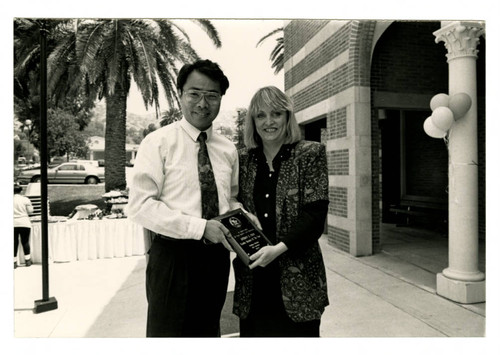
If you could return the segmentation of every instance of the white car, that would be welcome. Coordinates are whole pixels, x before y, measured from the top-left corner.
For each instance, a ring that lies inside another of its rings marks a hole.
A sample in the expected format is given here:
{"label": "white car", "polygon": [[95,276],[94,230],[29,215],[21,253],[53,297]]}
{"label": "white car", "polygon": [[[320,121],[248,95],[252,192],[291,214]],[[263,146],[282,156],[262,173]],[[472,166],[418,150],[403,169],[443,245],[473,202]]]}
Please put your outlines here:
{"label": "white car", "polygon": [[[95,167],[95,166],[86,163],[68,162],[69,163],[64,163],[52,168],[47,169],[47,177],[48,183],[74,183],[97,184],[104,181],[104,169]],[[17,177],[17,181],[22,184],[27,184],[31,182],[40,182],[41,176],[40,168],[23,170],[22,170]]]}

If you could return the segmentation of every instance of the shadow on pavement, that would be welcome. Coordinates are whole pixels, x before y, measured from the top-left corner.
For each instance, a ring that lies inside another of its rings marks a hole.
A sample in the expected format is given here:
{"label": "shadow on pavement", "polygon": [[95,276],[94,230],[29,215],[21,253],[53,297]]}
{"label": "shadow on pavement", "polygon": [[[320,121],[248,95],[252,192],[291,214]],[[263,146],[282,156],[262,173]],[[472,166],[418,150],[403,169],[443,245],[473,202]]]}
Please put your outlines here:
{"label": "shadow on pavement", "polygon": [[[145,292],[145,275],[146,261],[142,258],[115,295],[105,307],[85,335],[86,338],[141,338],[145,337],[146,326],[147,304]],[[232,306],[233,292],[228,292],[221,317],[221,335],[233,335],[239,332],[238,323],[238,318],[232,314]]]}

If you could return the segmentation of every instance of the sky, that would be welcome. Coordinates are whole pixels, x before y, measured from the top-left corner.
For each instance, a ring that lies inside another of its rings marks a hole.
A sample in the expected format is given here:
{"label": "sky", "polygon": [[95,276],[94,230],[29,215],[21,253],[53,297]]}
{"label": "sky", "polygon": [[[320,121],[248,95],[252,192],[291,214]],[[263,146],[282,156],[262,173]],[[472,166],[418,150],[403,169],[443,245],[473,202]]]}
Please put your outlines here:
{"label": "sky", "polygon": [[[197,51],[201,58],[206,58],[218,63],[228,78],[230,83],[229,88],[222,100],[221,111],[234,111],[238,108],[246,108],[255,92],[263,86],[272,85],[284,90],[284,76],[283,71],[276,75],[271,67],[272,63],[269,59],[270,54],[276,44],[277,34],[270,37],[256,47],[257,42],[264,36],[279,27],[283,27],[283,20],[245,20],[241,19],[223,20],[210,20],[219,33],[222,44],[221,48],[216,48],[206,34],[196,25],[191,20],[175,20],[189,33],[193,49]],[[141,115],[154,112],[153,108],[146,109],[138,91],[134,85],[129,95],[127,106],[127,111]],[[163,99],[159,106],[162,111],[169,108]]]}

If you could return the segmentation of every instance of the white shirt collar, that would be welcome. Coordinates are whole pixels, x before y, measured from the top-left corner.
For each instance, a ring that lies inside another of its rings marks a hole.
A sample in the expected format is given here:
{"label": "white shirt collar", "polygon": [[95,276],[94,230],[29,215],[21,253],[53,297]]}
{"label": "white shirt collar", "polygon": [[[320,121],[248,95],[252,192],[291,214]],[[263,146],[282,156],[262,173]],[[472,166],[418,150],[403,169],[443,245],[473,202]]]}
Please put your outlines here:
{"label": "white shirt collar", "polygon": [[[201,131],[197,128],[195,127],[191,124],[183,117],[180,122],[181,127],[182,127],[187,134],[196,142]],[[211,125],[208,129],[204,131],[207,135],[207,141],[209,141],[210,140],[212,135],[213,125]]]}

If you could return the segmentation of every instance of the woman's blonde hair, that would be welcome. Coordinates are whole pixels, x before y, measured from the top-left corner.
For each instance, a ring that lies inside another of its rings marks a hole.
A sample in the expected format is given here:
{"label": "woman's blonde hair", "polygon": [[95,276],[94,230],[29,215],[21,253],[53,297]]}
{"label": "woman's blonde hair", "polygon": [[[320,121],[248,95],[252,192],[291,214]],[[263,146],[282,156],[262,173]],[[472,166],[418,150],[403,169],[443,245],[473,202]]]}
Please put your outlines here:
{"label": "woman's blonde hair", "polygon": [[285,144],[295,143],[301,139],[301,131],[294,114],[293,109],[293,102],[288,96],[275,86],[267,86],[260,89],[256,92],[251,100],[245,120],[244,135],[244,142],[246,147],[250,149],[258,147],[262,145],[262,141],[256,130],[255,123],[255,119],[259,111],[265,107],[269,108],[272,110],[283,111],[287,111],[287,123],[285,135]]}

